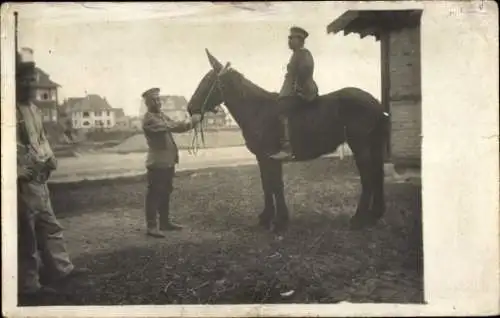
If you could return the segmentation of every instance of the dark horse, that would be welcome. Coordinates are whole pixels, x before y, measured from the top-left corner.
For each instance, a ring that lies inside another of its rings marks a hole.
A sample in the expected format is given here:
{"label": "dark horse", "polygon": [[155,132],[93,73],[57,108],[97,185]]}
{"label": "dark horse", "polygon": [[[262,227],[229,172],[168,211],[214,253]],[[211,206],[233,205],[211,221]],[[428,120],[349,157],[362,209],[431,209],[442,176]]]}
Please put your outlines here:
{"label": "dark horse", "polygon": [[[368,93],[357,88],[348,87],[318,97],[315,101],[292,112],[289,120],[291,144],[295,155],[294,161],[307,161],[335,151],[342,143],[347,142],[351,149],[360,175],[362,189],[356,213],[350,220],[351,228],[356,229],[374,225],[385,213],[384,184],[384,149],[388,132],[388,117],[379,101]],[[189,114],[211,111],[223,102],[240,127],[248,149],[255,155],[259,165],[265,202],[264,210],[259,216],[260,224],[268,228],[273,227],[275,231],[285,230],[289,216],[284,196],[284,188],[282,172],[282,163],[268,157],[279,147],[280,126],[276,112],[278,94],[269,92],[252,83],[241,74],[229,67],[229,62],[225,67],[206,50],[212,69],[202,79],[188,104]]]}

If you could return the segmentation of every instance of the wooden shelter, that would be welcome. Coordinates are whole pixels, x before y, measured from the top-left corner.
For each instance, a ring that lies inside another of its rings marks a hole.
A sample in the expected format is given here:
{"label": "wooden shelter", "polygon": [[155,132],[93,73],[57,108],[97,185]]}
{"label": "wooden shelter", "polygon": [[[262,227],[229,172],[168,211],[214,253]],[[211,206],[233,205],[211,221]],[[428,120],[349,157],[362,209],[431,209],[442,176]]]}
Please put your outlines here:
{"label": "wooden shelter", "polygon": [[396,166],[415,167],[420,168],[421,162],[421,73],[420,38],[420,25],[422,10],[349,10],[327,26],[327,33],[338,33],[344,30],[344,36],[355,32],[362,38],[373,35],[381,44],[381,101],[386,111],[391,114],[391,136],[387,151],[387,160],[393,162]]}

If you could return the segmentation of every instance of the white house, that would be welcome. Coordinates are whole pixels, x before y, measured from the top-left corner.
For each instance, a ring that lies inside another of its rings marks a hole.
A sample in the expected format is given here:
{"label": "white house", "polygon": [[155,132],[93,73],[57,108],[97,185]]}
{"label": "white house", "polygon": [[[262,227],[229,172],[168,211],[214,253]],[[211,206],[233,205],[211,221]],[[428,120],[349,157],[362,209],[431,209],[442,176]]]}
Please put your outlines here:
{"label": "white house", "polygon": [[92,94],[82,98],[71,98],[66,101],[63,106],[70,115],[73,128],[78,129],[113,128],[116,124],[117,113],[123,113],[123,110],[119,109],[113,109],[109,104],[106,99],[98,95]]}
{"label": "white house", "polygon": [[[188,119],[189,115],[187,111],[187,101],[184,96],[174,95],[160,95],[161,105],[162,103],[161,109],[167,116],[174,120],[180,121],[184,121]],[[143,99],[142,100],[140,112],[141,118],[146,113],[147,109]]]}

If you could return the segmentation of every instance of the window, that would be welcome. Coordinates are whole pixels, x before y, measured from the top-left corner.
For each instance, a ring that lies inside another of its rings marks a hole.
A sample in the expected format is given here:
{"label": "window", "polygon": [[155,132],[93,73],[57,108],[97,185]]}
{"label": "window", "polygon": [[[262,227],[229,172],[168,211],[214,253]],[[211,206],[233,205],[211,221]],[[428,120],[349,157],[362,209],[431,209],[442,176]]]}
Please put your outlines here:
{"label": "window", "polygon": [[96,117],[98,117],[102,116],[102,112],[100,111],[96,111],[95,114]]}
{"label": "window", "polygon": [[109,110],[108,110],[106,114],[108,115],[106,116],[110,116],[111,114]]}
{"label": "window", "polygon": [[83,117],[89,117],[89,112],[85,111],[84,113],[83,111]]}
{"label": "window", "polygon": [[111,121],[109,120],[107,120],[107,125],[110,126],[111,126]]}
{"label": "window", "polygon": [[45,93],[42,93],[42,100],[45,100],[43,101],[48,100],[49,100],[49,94],[47,92],[43,92]]}
{"label": "window", "polygon": [[90,122],[89,121],[85,121],[81,124],[84,126],[89,126],[90,124]]}

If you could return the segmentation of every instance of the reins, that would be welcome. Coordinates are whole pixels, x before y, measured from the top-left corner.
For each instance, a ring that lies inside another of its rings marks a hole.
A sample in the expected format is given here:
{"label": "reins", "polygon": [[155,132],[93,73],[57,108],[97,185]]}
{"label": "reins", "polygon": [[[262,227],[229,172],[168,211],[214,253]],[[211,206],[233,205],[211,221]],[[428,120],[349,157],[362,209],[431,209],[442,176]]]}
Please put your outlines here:
{"label": "reins", "polygon": [[203,121],[205,113],[205,109],[208,101],[211,96],[216,84],[218,87],[221,94],[223,96],[222,90],[219,79],[219,75],[225,71],[229,65],[228,62],[221,71],[217,74],[215,79],[211,86],[211,87],[200,109],[201,117],[199,129],[198,127],[194,127],[194,133],[191,145],[188,149],[188,152],[195,155],[200,147],[198,135],[198,128],[199,130],[199,135],[201,135],[201,139],[203,146],[205,146],[205,142],[203,126]]}
{"label": "reins", "polygon": [[198,128],[200,133],[202,141],[202,144],[205,145],[204,137],[203,122],[205,111],[206,106],[207,102],[211,95],[216,83],[216,81],[214,81],[204,101],[200,110],[201,114],[200,126],[194,128],[194,133],[192,141],[191,146],[188,150],[190,154],[196,154],[199,148],[198,130]]}

